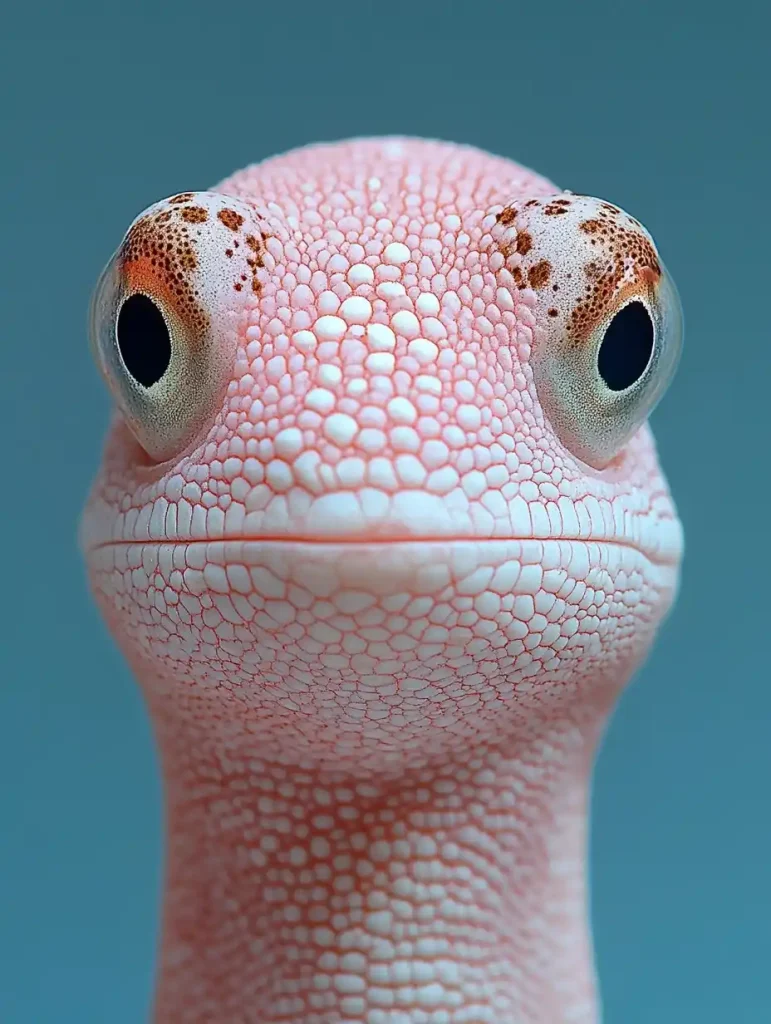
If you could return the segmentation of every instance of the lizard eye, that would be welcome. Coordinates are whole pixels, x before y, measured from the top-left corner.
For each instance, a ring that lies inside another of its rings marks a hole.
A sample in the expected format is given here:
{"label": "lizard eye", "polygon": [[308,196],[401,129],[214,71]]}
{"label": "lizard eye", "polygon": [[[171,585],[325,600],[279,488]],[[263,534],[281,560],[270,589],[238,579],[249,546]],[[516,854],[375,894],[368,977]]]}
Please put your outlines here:
{"label": "lizard eye", "polygon": [[613,317],[604,332],[597,355],[597,365],[600,379],[611,392],[622,392],[635,385],[645,372],[655,349],[655,328],[645,305],[639,301],[634,301],[621,308]]}
{"label": "lizard eye", "polygon": [[94,357],[130,430],[151,458],[163,462],[194,441],[221,408],[221,400],[230,380],[239,338],[242,334],[249,306],[257,301],[266,252],[255,210],[248,203],[215,193],[184,193],[151,206],[132,223],[119,249],[101,275],[91,303],[90,332]]}
{"label": "lizard eye", "polygon": [[119,352],[127,372],[138,384],[146,389],[151,387],[163,378],[171,363],[172,351],[171,333],[163,313],[152,299],[140,293],[136,293],[127,297],[121,305],[116,324],[116,338]]}
{"label": "lizard eye", "polygon": [[567,194],[513,204],[498,215],[498,243],[505,255],[516,285],[536,293],[536,316],[530,360],[539,403],[561,441],[573,455],[600,469],[615,458],[648,417],[674,377],[682,345],[683,323],[679,297],[647,231],[635,220],[612,204],[588,197]]}

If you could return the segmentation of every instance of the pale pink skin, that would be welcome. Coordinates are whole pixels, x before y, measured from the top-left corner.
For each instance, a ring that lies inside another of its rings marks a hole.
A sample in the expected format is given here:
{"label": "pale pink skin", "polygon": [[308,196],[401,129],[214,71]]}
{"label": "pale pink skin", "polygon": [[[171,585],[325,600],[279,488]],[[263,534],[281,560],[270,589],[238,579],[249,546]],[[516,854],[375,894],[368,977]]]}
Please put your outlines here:
{"label": "pale pink skin", "polygon": [[[542,201],[518,213],[535,243],[526,255],[505,244],[509,204],[560,192],[553,184],[519,166],[470,148],[415,140],[363,140],[300,150],[246,169],[209,192],[152,208],[171,215],[139,222],[159,236],[189,208],[206,210],[205,224],[187,220],[196,258],[188,268],[190,292],[173,310],[184,352],[211,342],[179,409],[117,414],[81,530],[93,587],[109,626],[143,688],[160,745],[168,811],[168,861],[155,1021],[230,1024],[552,1024],[599,1020],[585,890],[588,784],[597,741],[615,699],[646,653],[676,590],[682,535],[642,412],[633,433],[590,463],[580,423],[544,411],[531,363],[556,343],[587,238],[570,212],[552,240]],[[118,255],[119,279],[173,307],[162,274],[149,269],[138,243],[133,256]],[[551,261],[548,287],[530,289],[527,274],[544,255]],[[97,335],[115,333],[108,304],[95,314]],[[260,259],[246,265],[249,232],[260,237]],[[583,222],[600,201],[576,199]],[[245,220],[228,226],[216,215],[226,208]],[[544,311],[563,294],[560,319]],[[124,393],[105,370],[119,404]],[[207,324],[191,320],[194,303]]]}

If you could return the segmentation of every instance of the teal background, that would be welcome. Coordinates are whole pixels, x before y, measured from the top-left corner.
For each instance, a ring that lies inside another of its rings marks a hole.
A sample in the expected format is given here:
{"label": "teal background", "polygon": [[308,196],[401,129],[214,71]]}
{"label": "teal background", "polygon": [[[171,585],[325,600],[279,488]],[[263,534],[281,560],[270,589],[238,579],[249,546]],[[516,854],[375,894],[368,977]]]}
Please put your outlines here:
{"label": "teal background", "polygon": [[0,1020],[5,1024],[136,1024],[145,1018],[151,987],[160,873],[160,795],[152,739],[136,688],[90,603],[75,542],[76,519],[98,461],[109,405],[89,356],[85,333],[86,305],[98,272],[135,214],[161,196],[206,187],[245,163],[309,141],[397,131],[473,143],[532,165],[565,187],[609,198],[627,208],[652,230],[682,294],[687,320],[686,351],[676,383],[653,418],[662,458],[685,524],[688,548],[681,598],[646,668],[621,703],[600,757],[594,802],[592,864],[594,921],[607,1024],[750,1024],[771,1020],[768,972],[771,953],[769,538],[769,23],[764,4],[552,2],[548,4],[411,2],[209,5],[179,0],[161,5],[62,3],[5,12],[0,34],[2,377],[2,682],[0,686]]}

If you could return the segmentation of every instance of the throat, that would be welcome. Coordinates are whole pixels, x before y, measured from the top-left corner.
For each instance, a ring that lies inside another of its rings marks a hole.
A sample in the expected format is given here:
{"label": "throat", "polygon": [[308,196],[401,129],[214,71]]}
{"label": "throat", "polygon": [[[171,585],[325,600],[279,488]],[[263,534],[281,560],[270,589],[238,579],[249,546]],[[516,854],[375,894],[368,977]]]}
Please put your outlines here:
{"label": "throat", "polygon": [[597,730],[564,724],[522,751],[485,747],[393,777],[360,776],[284,765],[251,753],[191,752],[164,745],[169,834],[163,946],[155,1019],[158,1024],[213,1021],[243,1024],[546,1024],[595,1021],[594,974],[586,925],[585,864],[587,793]]}

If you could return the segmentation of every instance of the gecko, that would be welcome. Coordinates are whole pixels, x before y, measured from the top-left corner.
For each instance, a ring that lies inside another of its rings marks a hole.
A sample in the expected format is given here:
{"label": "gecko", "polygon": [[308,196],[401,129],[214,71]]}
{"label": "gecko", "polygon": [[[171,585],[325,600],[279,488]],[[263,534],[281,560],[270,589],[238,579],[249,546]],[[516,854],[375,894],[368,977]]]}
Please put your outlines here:
{"label": "gecko", "polygon": [[110,631],[141,687],[159,749],[165,796],[166,868],[153,1021],[160,1024],[595,1024],[601,1017],[586,890],[588,798],[597,743],[618,696],[649,650],[677,594],[684,536],[647,421],[677,368],[684,330],[679,295],[647,229],[610,201],[566,191],[526,167],[465,144],[387,136],[305,146],[238,171],[209,191],[182,192],[154,203],[133,220],[94,288],[89,325],[92,353],[115,406],[102,461],[81,518],[80,539],[92,591]]}

